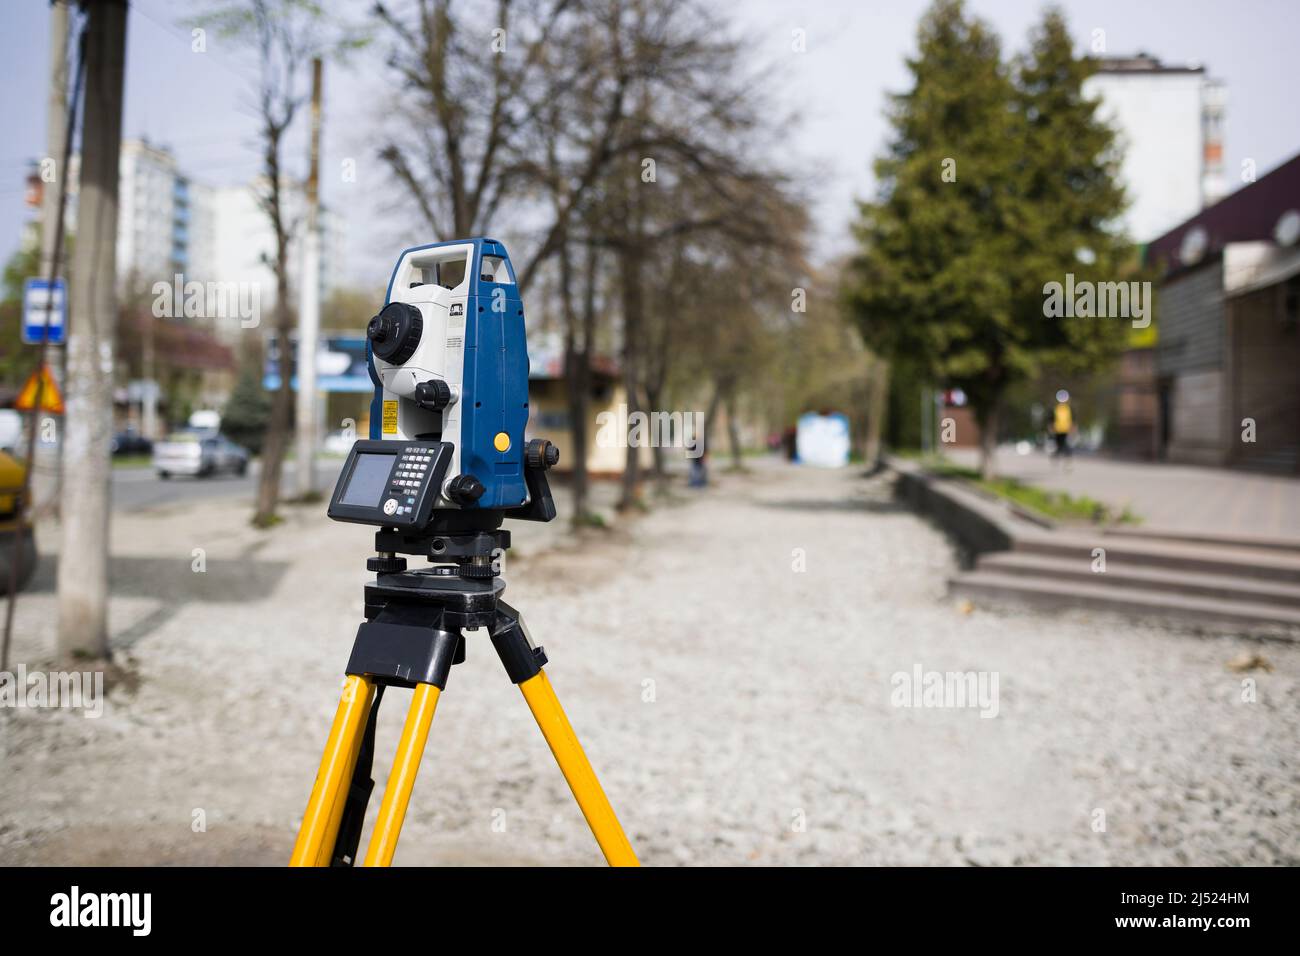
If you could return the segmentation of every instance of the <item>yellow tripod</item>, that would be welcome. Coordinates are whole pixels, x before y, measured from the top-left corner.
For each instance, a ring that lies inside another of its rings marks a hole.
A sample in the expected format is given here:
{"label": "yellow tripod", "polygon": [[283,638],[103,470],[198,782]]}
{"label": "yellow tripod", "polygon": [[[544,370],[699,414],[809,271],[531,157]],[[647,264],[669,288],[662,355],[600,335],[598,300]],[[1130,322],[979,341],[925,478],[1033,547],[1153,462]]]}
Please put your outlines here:
{"label": "yellow tripod", "polygon": [[[373,782],[369,779],[377,712],[385,686],[413,687],[413,694],[364,861],[365,866],[390,866],[437,705],[451,666],[465,659],[463,628],[489,627],[492,641],[512,681],[517,683],[609,865],[634,867],[639,863],[541,666],[547,662],[542,648],[534,646],[517,611],[498,599],[505,586],[500,578],[452,576],[438,567],[406,574],[404,559],[383,553],[367,565],[380,575],[366,590],[367,622],[361,625],[347,670],[345,685],[290,861],[291,866],[351,865],[355,860],[363,820]],[[491,566],[474,560],[463,565],[472,570]]]}

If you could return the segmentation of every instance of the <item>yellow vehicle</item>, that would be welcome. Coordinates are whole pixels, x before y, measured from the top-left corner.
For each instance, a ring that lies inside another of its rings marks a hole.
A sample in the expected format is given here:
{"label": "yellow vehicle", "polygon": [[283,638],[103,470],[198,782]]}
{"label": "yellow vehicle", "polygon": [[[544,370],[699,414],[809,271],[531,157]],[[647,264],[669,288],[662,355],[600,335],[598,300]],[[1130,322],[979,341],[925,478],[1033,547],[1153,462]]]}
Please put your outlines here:
{"label": "yellow vehicle", "polygon": [[20,532],[16,540],[15,531],[18,522],[17,509],[18,497],[23,485],[26,469],[22,463],[9,454],[0,451],[0,594],[8,593],[12,561],[18,560],[18,590],[22,589],[30,578],[37,561],[34,533],[30,522],[23,518]]}

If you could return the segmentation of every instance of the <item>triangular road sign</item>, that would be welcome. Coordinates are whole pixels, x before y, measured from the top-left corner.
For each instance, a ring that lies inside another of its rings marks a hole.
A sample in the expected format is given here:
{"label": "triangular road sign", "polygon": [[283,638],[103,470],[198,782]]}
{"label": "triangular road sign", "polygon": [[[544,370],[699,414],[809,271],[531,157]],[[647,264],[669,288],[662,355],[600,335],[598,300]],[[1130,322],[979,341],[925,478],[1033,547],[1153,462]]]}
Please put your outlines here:
{"label": "triangular road sign", "polygon": [[47,366],[43,365],[39,370],[32,373],[17,398],[14,405],[15,409],[21,411],[33,411],[36,407],[38,387],[41,392],[40,398],[41,410],[56,414],[64,414],[64,404],[60,393]]}

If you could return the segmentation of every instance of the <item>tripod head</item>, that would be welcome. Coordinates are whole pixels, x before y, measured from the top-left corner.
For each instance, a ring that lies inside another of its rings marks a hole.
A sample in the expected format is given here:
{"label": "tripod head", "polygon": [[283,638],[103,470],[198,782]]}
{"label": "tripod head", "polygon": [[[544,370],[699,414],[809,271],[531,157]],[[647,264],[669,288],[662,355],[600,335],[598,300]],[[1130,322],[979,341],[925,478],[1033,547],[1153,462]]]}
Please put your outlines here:
{"label": "tripod head", "polygon": [[414,247],[401,253],[391,277],[384,306],[367,324],[367,361],[375,391],[371,403],[370,438],[356,441],[340,474],[327,511],[332,519],[380,526],[370,570],[394,574],[406,566],[397,554],[421,555],[453,565],[461,577],[484,577],[493,551],[509,547],[509,533],[499,529],[504,518],[549,522],[556,514],[545,472],[558,461],[558,449],[545,439],[524,440],[528,414],[528,361],[523,308],[505,245],[486,237]]}

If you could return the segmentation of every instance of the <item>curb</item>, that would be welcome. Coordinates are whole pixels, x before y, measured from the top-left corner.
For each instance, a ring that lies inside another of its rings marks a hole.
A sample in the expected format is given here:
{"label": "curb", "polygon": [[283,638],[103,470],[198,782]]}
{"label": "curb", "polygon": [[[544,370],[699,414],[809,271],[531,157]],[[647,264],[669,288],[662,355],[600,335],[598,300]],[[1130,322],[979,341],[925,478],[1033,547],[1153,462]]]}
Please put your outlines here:
{"label": "curb", "polygon": [[926,474],[919,464],[892,456],[883,456],[883,466],[897,476],[896,495],[919,512],[934,519],[966,549],[975,554],[1011,549],[1016,537],[1038,527],[1018,518],[1006,503],[1000,500],[990,500],[963,487],[956,480],[945,480]]}

